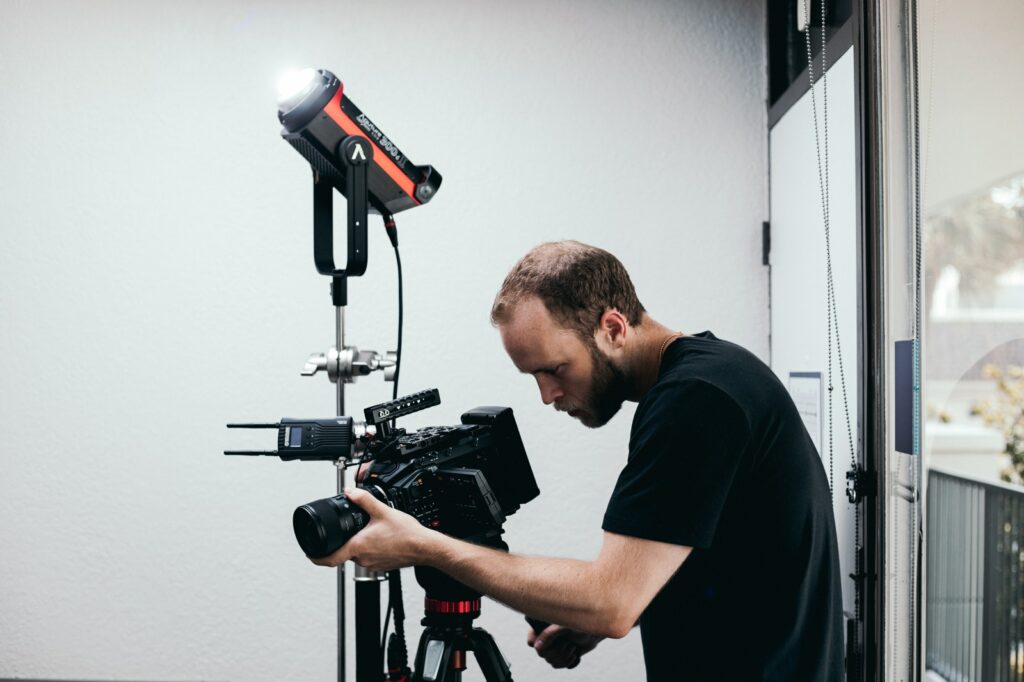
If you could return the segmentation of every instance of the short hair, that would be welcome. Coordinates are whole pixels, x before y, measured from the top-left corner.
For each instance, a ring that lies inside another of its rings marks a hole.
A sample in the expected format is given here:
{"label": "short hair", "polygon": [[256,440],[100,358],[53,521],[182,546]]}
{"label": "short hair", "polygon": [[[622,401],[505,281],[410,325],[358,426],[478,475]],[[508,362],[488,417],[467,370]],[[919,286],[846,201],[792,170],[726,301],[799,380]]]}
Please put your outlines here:
{"label": "short hair", "polygon": [[593,335],[605,310],[614,309],[621,313],[631,325],[639,325],[646,310],[637,297],[634,286],[623,264],[613,255],[605,250],[576,241],[568,240],[544,243],[535,247],[519,260],[507,275],[494,301],[491,312],[492,324],[499,325],[509,321],[516,306],[524,299],[535,296],[541,300],[551,315],[563,326],[576,332],[584,341],[593,342]]}

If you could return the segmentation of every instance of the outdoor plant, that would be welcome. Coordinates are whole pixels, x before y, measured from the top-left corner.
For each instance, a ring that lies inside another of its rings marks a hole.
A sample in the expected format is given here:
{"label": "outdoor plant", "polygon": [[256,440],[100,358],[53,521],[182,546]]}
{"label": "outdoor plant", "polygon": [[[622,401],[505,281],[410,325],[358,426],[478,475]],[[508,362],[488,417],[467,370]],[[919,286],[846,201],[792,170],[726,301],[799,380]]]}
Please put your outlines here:
{"label": "outdoor plant", "polygon": [[1024,367],[1009,364],[1005,369],[990,364],[983,367],[983,377],[996,381],[997,393],[993,398],[979,401],[972,407],[971,414],[981,417],[985,424],[1001,431],[1005,439],[1005,453],[1010,457],[1010,464],[1000,474],[1002,480],[1024,486]]}

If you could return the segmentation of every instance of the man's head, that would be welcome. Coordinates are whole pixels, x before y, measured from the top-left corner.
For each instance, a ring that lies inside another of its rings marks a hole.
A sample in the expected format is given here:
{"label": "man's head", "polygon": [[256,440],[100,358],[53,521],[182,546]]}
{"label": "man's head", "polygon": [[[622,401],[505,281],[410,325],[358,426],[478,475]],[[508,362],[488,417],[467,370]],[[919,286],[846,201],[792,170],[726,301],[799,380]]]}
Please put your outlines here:
{"label": "man's head", "polygon": [[613,417],[629,394],[628,367],[625,351],[635,327],[641,324],[645,313],[626,270],[618,259],[604,250],[574,241],[548,242],[532,249],[510,271],[496,297],[491,313],[492,322],[499,328],[506,351],[520,370],[535,376],[544,402],[569,413],[591,428],[601,426]]}

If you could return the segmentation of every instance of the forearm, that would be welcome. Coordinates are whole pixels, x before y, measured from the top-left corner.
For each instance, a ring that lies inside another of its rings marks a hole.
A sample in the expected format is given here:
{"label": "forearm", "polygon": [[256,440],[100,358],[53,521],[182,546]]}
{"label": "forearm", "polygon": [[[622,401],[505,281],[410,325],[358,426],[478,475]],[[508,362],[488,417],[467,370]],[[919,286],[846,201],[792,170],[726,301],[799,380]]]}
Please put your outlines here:
{"label": "forearm", "polygon": [[463,583],[528,615],[577,630],[607,637],[624,637],[641,613],[690,554],[690,547],[605,532],[600,553],[595,561],[518,556],[464,542],[425,528],[414,517],[388,507],[363,489],[345,489],[349,499],[370,514],[370,524],[333,554],[312,560],[320,565],[337,567],[349,559],[370,570],[387,571],[407,566],[424,565],[438,569]]}
{"label": "forearm", "polygon": [[616,591],[610,588],[610,580],[600,572],[595,562],[565,559],[516,555],[469,543],[436,533],[429,540],[423,551],[425,563],[449,575],[463,583],[525,614],[582,631],[611,637],[624,636],[631,624],[615,600]]}

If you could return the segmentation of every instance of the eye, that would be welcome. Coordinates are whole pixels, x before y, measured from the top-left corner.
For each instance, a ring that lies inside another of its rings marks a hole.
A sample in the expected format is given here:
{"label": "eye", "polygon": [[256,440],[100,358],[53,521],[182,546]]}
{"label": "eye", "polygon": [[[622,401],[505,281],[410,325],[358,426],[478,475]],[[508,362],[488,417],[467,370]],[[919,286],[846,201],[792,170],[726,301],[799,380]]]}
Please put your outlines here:
{"label": "eye", "polygon": [[563,369],[567,363],[563,363],[553,367],[541,368],[534,371],[533,374],[538,375],[557,376],[563,373]]}

